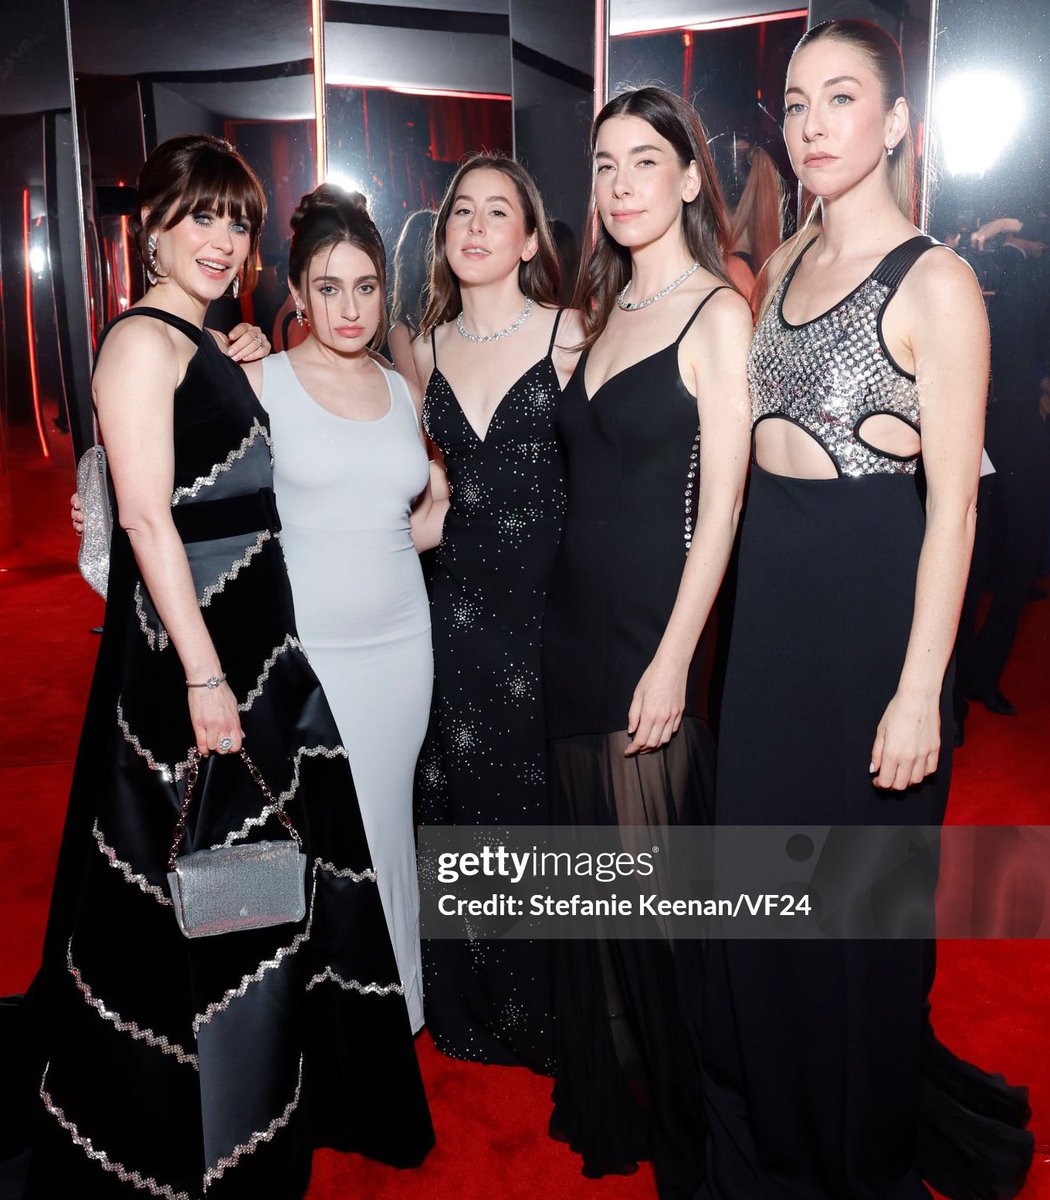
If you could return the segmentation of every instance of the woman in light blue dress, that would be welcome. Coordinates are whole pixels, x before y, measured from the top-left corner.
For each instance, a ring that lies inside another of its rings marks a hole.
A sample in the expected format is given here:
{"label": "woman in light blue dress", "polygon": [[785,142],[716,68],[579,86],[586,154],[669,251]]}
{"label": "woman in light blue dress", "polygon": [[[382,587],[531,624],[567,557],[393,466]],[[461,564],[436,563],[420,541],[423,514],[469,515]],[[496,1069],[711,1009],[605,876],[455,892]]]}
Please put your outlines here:
{"label": "woman in light blue dress", "polygon": [[429,719],[433,673],[429,606],[417,552],[438,542],[444,505],[431,502],[429,467],[412,387],[371,349],[385,338],[385,251],[363,197],[326,184],[304,198],[293,217],[289,277],[299,320],[308,325],[309,337],[299,345],[246,368],[271,422],[276,497],[282,523],[281,537],[292,587],[299,637],[329,701],[351,764],[368,841],[414,1032],[423,1025],[418,890],[412,820],[412,778]]}

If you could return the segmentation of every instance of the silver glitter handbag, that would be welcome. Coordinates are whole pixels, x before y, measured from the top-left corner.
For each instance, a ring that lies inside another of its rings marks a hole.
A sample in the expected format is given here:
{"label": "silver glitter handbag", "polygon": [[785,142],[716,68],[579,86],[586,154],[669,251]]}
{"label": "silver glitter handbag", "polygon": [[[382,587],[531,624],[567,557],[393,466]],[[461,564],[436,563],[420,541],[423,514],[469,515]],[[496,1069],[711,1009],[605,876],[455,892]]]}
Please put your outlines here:
{"label": "silver glitter handbag", "polygon": [[199,754],[193,753],[187,777],[186,788],[169,855],[167,879],[179,927],[187,938],[205,937],[301,921],[305,915],[305,880],[306,862],[299,833],[271,793],[256,766],[242,748],[240,756],[267,803],[291,835],[291,840],[247,843],[202,850],[181,857],[176,854],[182,840],[198,774]]}
{"label": "silver glitter handbag", "polygon": [[97,442],[82,455],[77,468],[77,488],[83,519],[83,529],[78,556],[78,568],[82,576],[95,592],[105,599],[107,591],[113,519],[108,486],[106,451]]}

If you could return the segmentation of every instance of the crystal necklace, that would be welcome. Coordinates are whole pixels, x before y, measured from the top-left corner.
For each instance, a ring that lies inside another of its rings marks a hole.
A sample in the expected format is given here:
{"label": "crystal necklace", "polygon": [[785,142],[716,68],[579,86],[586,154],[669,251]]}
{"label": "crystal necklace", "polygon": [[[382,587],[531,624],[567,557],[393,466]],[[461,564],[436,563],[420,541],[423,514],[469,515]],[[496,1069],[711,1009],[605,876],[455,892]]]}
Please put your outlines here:
{"label": "crystal necklace", "polygon": [[528,319],[534,308],[534,302],[531,297],[526,299],[525,308],[518,318],[506,328],[490,334],[480,335],[469,332],[464,326],[462,311],[456,316],[456,327],[460,336],[466,340],[478,344],[490,343],[501,340],[517,332]]}
{"label": "crystal necklace", "polygon": [[701,265],[695,260],[687,270],[662,289],[646,299],[636,302],[626,302],[624,297],[630,285],[631,281],[627,283],[617,296],[617,303],[619,308],[624,311],[635,311],[643,309],[658,301],[675,289],[692,275]]}

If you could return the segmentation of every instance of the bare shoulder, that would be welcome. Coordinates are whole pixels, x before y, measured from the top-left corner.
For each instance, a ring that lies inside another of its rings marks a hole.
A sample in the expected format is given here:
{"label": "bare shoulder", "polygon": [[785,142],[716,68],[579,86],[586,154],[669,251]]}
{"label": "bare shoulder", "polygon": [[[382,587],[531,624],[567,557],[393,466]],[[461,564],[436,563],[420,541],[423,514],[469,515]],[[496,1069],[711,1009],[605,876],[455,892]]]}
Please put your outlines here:
{"label": "bare shoulder", "polygon": [[980,289],[975,273],[968,263],[949,247],[939,245],[931,248],[920,256],[905,276],[901,286],[902,293],[923,301],[980,297]]}
{"label": "bare shoulder", "polygon": [[895,300],[897,312],[887,311],[888,330],[896,327],[902,337],[917,348],[921,345],[931,348],[937,345],[959,348],[960,340],[972,343],[978,337],[986,339],[987,315],[979,283],[970,265],[948,247],[936,246],[923,253],[904,277]]}
{"label": "bare shoulder", "polygon": [[720,345],[727,340],[735,342],[742,337],[749,341],[752,333],[752,313],[749,303],[735,288],[722,285],[712,292],[689,331],[685,340],[711,348]]}
{"label": "bare shoulder", "polygon": [[145,318],[121,320],[107,335],[97,360],[94,375],[95,383],[104,385],[134,379],[140,383],[151,380],[160,383],[171,382],[173,388],[180,374],[180,357],[175,341],[176,332],[159,320]]}

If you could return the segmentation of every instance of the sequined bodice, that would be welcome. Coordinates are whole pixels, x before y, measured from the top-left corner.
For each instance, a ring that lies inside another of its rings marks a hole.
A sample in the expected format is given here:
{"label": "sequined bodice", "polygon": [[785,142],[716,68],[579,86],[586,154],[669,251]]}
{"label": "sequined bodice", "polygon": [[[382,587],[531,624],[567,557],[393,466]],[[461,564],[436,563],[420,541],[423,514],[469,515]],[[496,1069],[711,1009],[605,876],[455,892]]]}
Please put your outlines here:
{"label": "sequined bodice", "polygon": [[924,251],[937,243],[922,235],[895,248],[855,290],[826,313],[800,325],[791,325],[783,317],[783,301],[802,255],[780,285],[755,333],[748,362],[753,425],[773,416],[790,420],[810,434],[829,454],[840,476],[855,477],[878,474],[915,474],[918,456],[898,456],[874,447],[861,436],[861,426],[870,417],[881,414],[897,417],[919,432],[920,424],[918,386],[914,376],[903,371],[888,355],[881,333],[882,314],[907,271]]}

